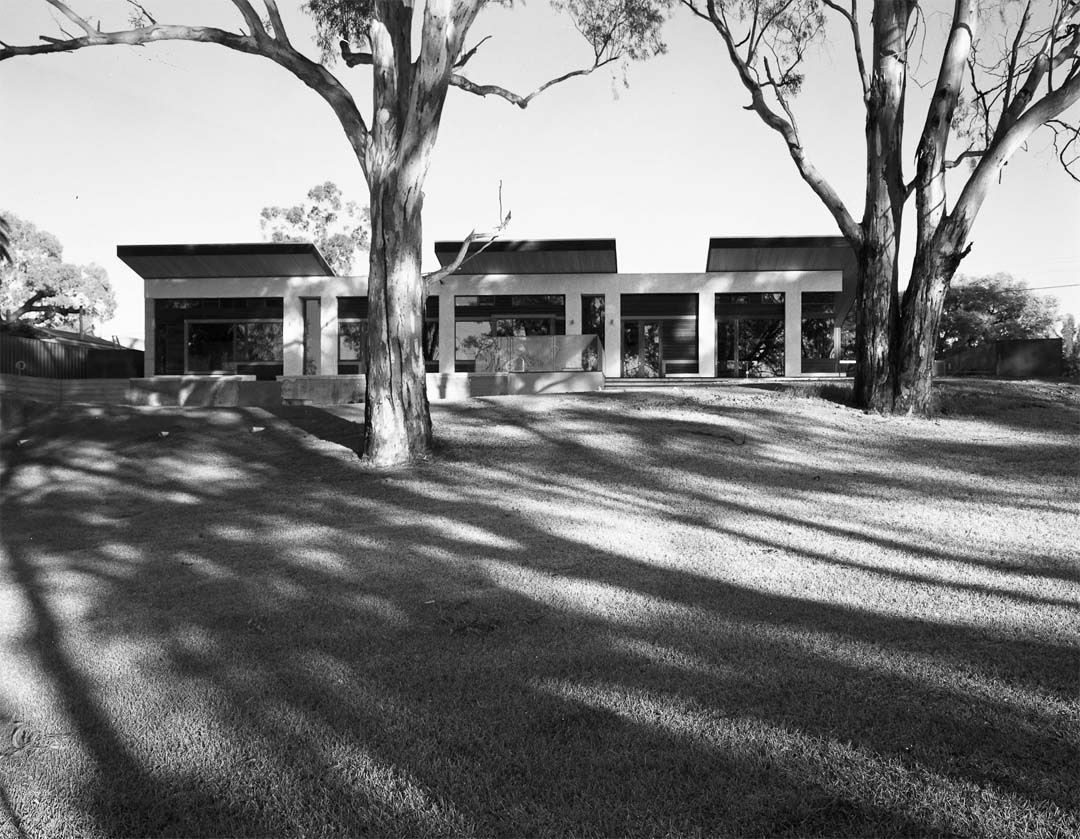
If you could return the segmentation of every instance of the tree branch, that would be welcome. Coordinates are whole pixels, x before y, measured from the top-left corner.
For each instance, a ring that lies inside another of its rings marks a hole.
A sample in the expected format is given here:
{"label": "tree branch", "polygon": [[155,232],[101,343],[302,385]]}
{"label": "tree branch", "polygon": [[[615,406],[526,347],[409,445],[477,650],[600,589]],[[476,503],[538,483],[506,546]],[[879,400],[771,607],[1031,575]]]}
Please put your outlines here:
{"label": "tree branch", "polygon": [[976,149],[970,148],[959,154],[956,158],[944,161],[944,168],[949,169],[957,167],[960,163],[966,159],[980,158],[986,153],[987,149]]}
{"label": "tree branch", "polygon": [[[106,32],[92,30],[83,36],[64,40],[49,39],[44,43],[21,46],[0,46],[0,62],[21,55],[35,55],[75,51],[86,47],[116,45],[138,46],[163,41],[184,41],[216,44],[241,52],[264,57],[284,68],[319,94],[334,110],[366,177],[368,173],[366,156],[369,131],[349,91],[323,66],[309,59],[288,44],[269,37],[260,25],[261,37],[243,35],[213,27],[156,24],[129,30]],[[236,4],[251,7],[245,0],[233,0]],[[54,5],[59,0],[46,0]]]}
{"label": "tree branch", "polygon": [[464,67],[467,62],[472,58],[483,44],[493,36],[488,35],[483,38],[471,49],[466,52],[454,63],[453,68],[458,69]]}
{"label": "tree branch", "polygon": [[277,0],[264,0],[273,29],[274,37],[283,45],[287,47],[291,47],[291,43],[286,32],[276,1]]}
{"label": "tree branch", "polygon": [[128,3],[136,8],[142,16],[152,24],[157,24],[156,20],[147,9],[136,0],[127,0]]}
{"label": "tree branch", "polygon": [[78,15],[65,4],[59,0],[46,0],[46,2],[54,7],[58,10],[66,17],[77,25],[89,35],[93,35],[97,32],[85,19]]}
{"label": "tree branch", "polygon": [[737,71],[740,81],[751,96],[751,104],[748,109],[754,110],[762,121],[784,139],[791,157],[800,175],[819,198],[831,214],[845,238],[857,249],[862,247],[863,237],[861,226],[853,219],[840,196],[809,159],[806,155],[794,126],[774,111],[766,101],[762,85],[751,68],[740,56],[735,40],[715,0],[707,0],[707,15],[699,11],[691,0],[681,1],[697,15],[710,22],[725,44],[729,59]]}
{"label": "tree branch", "polygon": [[[424,276],[425,285],[429,286],[439,283],[459,269],[462,265],[480,254],[493,244],[501,233],[508,227],[511,219],[511,214],[509,211],[500,225],[493,231],[486,233],[478,233],[474,230],[464,239],[453,261],[440,269]],[[488,238],[488,241],[470,255],[469,250],[472,243],[481,238]]]}
{"label": "tree branch", "polygon": [[450,77],[450,85],[481,97],[496,95],[517,106],[522,109],[526,108],[532,99],[551,87],[575,77],[588,75],[600,68],[618,59],[620,55],[616,54],[606,59],[597,59],[592,66],[568,72],[556,78],[549,80],[527,95],[521,96],[498,85],[488,84],[480,85],[465,77],[455,73]]}
{"label": "tree branch", "polygon": [[836,11],[847,20],[851,31],[859,75],[862,86],[864,102],[869,102],[870,92],[870,79],[865,64],[861,41],[861,36],[858,25],[857,0],[851,0],[851,11],[829,0],[823,0],[823,4]]}
{"label": "tree branch", "polygon": [[232,0],[233,5],[235,5],[241,13],[249,28],[251,37],[257,41],[265,39],[267,35],[260,18],[248,0]]}
{"label": "tree branch", "polygon": [[365,52],[354,52],[349,42],[345,40],[339,41],[342,59],[348,67],[353,67],[359,65],[372,65],[374,60],[373,54]]}

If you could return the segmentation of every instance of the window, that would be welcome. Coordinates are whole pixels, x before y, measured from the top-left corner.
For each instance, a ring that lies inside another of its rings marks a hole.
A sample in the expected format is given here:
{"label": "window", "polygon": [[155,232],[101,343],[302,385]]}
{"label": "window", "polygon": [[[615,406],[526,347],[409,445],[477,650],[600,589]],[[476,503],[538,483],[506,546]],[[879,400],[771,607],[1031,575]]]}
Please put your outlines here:
{"label": "window", "polygon": [[805,292],[802,296],[801,350],[802,354],[802,369],[804,373],[815,373],[838,372],[838,349],[835,337],[835,301],[837,296],[835,292]]}
{"label": "window", "polygon": [[186,372],[201,373],[236,373],[241,366],[280,364],[283,358],[283,326],[281,322],[269,321],[237,322],[223,321],[187,321]]}
{"label": "window", "polygon": [[356,375],[365,371],[367,364],[367,323],[366,319],[339,320],[338,363],[338,375]]}

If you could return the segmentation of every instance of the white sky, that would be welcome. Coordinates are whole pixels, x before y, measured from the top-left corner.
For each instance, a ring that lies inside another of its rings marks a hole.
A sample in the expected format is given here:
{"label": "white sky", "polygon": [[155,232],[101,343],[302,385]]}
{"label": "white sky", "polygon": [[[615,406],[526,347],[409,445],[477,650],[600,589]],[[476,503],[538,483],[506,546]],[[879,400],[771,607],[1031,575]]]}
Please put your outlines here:
{"label": "white sky", "polygon": [[[140,279],[114,256],[117,244],[261,241],[258,212],[265,205],[298,203],[313,184],[333,179],[355,200],[367,200],[362,174],[331,108],[303,84],[267,60],[203,44],[157,44],[143,48],[103,47],[62,55],[22,57],[0,63],[0,205],[60,237],[68,260],[105,265],[120,300],[116,319],[98,333],[142,337],[142,292]],[[617,238],[620,271],[630,272],[702,271],[711,236],[838,235],[831,217],[798,176],[779,137],[742,107],[749,101],[709,28],[678,10],[665,31],[669,54],[629,67],[629,87],[605,71],[551,88],[522,111],[498,98],[482,100],[452,88],[426,188],[425,259],[435,265],[433,243],[497,224],[499,180],[505,208],[514,212],[507,238]],[[1008,272],[1036,287],[1080,283],[1080,186],[1060,172],[1048,134],[1037,134],[1027,153],[1016,156],[978,216],[963,274]],[[806,88],[795,110],[808,152],[841,193],[855,218],[861,215],[863,179],[863,116],[851,48],[838,29],[836,38],[810,55]],[[468,42],[493,34],[469,65],[470,77],[525,92],[550,77],[589,62],[590,50],[567,21],[538,0],[511,10],[484,11]],[[26,43],[58,32],[42,0],[0,0],[0,41]],[[161,22],[213,24],[236,29],[241,20],[229,0],[146,1]],[[73,0],[73,8],[114,25],[127,17],[121,0]],[[370,101],[370,68],[334,68],[361,103]],[[311,24],[284,1],[286,25],[295,45],[310,44]],[[952,3],[928,2],[928,56]],[[1080,314],[1080,287],[1052,289],[1065,310]],[[936,54],[914,73],[926,82],[937,68]],[[909,135],[916,138],[923,113],[909,110]],[[908,99],[917,104],[925,94],[913,84]]]}

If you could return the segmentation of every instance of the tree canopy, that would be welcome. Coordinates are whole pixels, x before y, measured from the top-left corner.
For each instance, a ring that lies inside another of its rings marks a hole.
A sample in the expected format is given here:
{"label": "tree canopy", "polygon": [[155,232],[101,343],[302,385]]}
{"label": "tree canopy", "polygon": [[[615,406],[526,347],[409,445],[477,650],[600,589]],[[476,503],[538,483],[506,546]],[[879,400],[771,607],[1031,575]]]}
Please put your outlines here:
{"label": "tree canopy", "polygon": [[78,325],[81,312],[85,323],[102,322],[112,317],[116,306],[115,296],[105,270],[96,264],[76,265],[63,261],[63,249],[57,237],[7,211],[0,211],[0,217],[10,229],[10,263],[0,263],[0,319],[9,324],[20,321],[34,325],[69,329]]}
{"label": "tree canopy", "polygon": [[340,188],[333,182],[327,181],[308,190],[306,201],[289,207],[278,206],[264,207],[260,213],[260,226],[264,237],[273,242],[313,242],[338,276],[348,276],[358,270],[366,270],[366,266],[361,267],[370,242],[370,216],[368,208],[354,201],[346,201]]}
{"label": "tree canopy", "polygon": [[998,340],[1053,337],[1057,315],[1057,302],[1054,298],[1036,295],[1021,282],[1005,272],[988,276],[978,277],[958,276],[947,293],[939,326],[938,353],[949,349],[973,347]]}

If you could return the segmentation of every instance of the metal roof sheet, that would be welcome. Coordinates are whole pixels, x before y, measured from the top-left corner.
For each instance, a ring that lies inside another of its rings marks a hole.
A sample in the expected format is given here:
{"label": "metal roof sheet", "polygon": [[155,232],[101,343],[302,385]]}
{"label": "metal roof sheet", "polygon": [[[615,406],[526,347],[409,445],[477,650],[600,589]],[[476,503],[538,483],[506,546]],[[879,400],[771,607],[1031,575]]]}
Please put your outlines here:
{"label": "metal roof sheet", "polygon": [[[545,240],[494,241],[485,248],[483,242],[473,242],[469,248],[470,255],[455,273],[470,275],[493,274],[521,274],[618,273],[615,239],[552,239]],[[452,263],[461,248],[461,242],[444,241],[435,243],[435,253],[442,267]]]}
{"label": "metal roof sheet", "polygon": [[842,236],[819,236],[813,237],[710,238],[706,267],[706,272],[764,270],[842,270],[846,273],[856,269],[855,255],[849,243]]}
{"label": "metal roof sheet", "polygon": [[306,242],[292,243],[124,245],[117,246],[117,256],[144,279],[262,277],[333,276],[334,273],[314,244]]}

